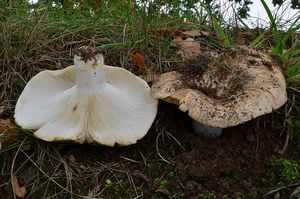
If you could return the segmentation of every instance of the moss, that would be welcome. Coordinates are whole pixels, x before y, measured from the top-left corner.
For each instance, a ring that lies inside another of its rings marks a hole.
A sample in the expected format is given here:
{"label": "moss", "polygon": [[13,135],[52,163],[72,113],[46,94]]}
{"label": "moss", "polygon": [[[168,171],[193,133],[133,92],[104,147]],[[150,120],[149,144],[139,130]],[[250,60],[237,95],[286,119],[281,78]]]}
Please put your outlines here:
{"label": "moss", "polygon": [[267,174],[268,180],[271,184],[280,185],[284,185],[300,182],[300,161],[295,161],[284,159],[285,160],[281,160],[274,164],[269,170]]}
{"label": "moss", "polygon": [[201,198],[206,199],[216,199],[217,197],[214,191],[212,191],[207,194],[208,195],[201,196]]}

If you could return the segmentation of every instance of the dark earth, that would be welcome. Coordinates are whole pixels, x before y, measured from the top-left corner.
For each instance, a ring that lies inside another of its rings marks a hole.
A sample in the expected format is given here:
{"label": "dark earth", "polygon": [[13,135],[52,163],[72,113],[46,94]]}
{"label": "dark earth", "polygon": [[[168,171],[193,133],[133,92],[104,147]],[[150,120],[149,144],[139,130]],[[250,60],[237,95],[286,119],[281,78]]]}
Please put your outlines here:
{"label": "dark earth", "polygon": [[[176,106],[164,102],[160,102],[157,118],[147,136],[134,145],[127,147],[117,147],[111,148],[99,146],[81,145],[69,143],[47,143],[28,136],[20,147],[12,150],[2,157],[5,161],[0,178],[0,199],[13,198],[11,185],[9,181],[11,167],[19,180],[20,186],[25,186],[27,190],[27,198],[79,198],[87,195],[91,198],[222,198],[261,198],[267,193],[277,187],[276,183],[269,180],[268,171],[277,160],[286,157],[293,159],[299,158],[299,151],[294,143],[290,142],[284,154],[282,150],[286,139],[286,132],[282,127],[283,118],[281,111],[261,117],[236,127],[225,129],[223,134],[220,138],[212,139],[197,136],[192,133],[191,122],[185,113],[180,112]],[[293,190],[288,188],[280,191],[281,196],[285,196]],[[265,198],[274,198],[275,193],[266,196]]]}

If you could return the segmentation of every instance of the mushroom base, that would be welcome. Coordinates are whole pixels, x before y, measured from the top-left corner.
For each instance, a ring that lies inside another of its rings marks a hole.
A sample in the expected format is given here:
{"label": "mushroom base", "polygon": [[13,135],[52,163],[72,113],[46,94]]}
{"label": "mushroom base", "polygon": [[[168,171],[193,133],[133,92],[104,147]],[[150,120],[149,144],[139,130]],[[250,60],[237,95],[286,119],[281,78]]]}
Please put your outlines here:
{"label": "mushroom base", "polygon": [[192,124],[193,128],[195,134],[199,136],[202,136],[210,138],[216,138],[220,137],[223,133],[223,128],[210,127],[210,126],[203,125],[198,122],[194,120],[193,120]]}

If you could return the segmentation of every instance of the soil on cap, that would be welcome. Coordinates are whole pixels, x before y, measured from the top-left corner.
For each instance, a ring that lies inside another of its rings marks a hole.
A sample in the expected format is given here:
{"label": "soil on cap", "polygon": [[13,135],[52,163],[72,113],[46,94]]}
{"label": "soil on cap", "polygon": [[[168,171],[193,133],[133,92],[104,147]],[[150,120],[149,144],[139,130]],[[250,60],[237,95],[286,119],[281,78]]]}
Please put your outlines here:
{"label": "soil on cap", "polygon": [[80,56],[83,61],[86,62],[89,60],[93,59],[97,54],[103,54],[105,53],[105,49],[101,48],[97,48],[89,46],[83,46],[79,48],[75,50],[74,49],[74,54]]}
{"label": "soil on cap", "polygon": [[[181,79],[184,83],[184,88],[191,88],[199,91],[214,99],[222,101],[227,101],[236,98],[239,94],[243,93],[244,86],[250,82],[254,77],[247,73],[246,69],[237,64],[246,64],[248,68],[258,64],[271,70],[273,67],[269,60],[265,60],[256,50],[252,51],[238,48],[239,49],[229,49],[225,51],[208,51],[194,59],[186,61],[176,64],[172,70],[178,71],[181,75]],[[204,82],[204,75],[209,78],[209,82]]]}

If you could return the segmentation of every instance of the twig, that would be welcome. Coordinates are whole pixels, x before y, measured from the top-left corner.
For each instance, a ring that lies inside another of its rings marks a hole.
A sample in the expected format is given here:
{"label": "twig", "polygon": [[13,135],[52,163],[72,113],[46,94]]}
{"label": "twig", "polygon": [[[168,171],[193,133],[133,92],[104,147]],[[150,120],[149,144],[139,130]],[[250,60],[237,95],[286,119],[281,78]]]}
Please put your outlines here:
{"label": "twig", "polygon": [[295,183],[293,184],[292,184],[284,186],[279,187],[272,190],[264,194],[263,197],[264,197],[277,192],[283,189],[292,187],[300,185],[300,183]]}
{"label": "twig", "polygon": [[172,134],[167,131],[165,132],[176,141],[176,142],[182,149],[183,150],[185,151],[185,149],[181,144]]}
{"label": "twig", "polygon": [[123,159],[131,162],[140,164],[144,164],[145,163],[135,160],[122,156],[119,157]]}
{"label": "twig", "polygon": [[74,193],[70,191],[54,180],[45,172],[40,168],[38,166],[27,154],[28,153],[24,152],[21,148],[20,150],[32,163],[39,171],[51,181],[63,190],[75,196],[86,199],[98,199],[100,198],[96,198],[84,196],[76,193]]}
{"label": "twig", "polygon": [[24,138],[24,139],[18,148],[17,152],[15,154],[12,162],[11,171],[11,180],[13,191],[14,199],[18,198],[16,196],[16,190],[14,190],[13,180],[14,172],[13,173],[15,163],[17,156],[20,151],[21,149],[22,151],[21,147],[22,147],[24,143],[27,138]]}
{"label": "twig", "polygon": [[161,132],[157,135],[156,140],[156,150],[159,156],[162,160],[168,164],[170,164],[170,162],[168,161],[160,154],[158,144],[159,138],[162,134],[162,132]]}

